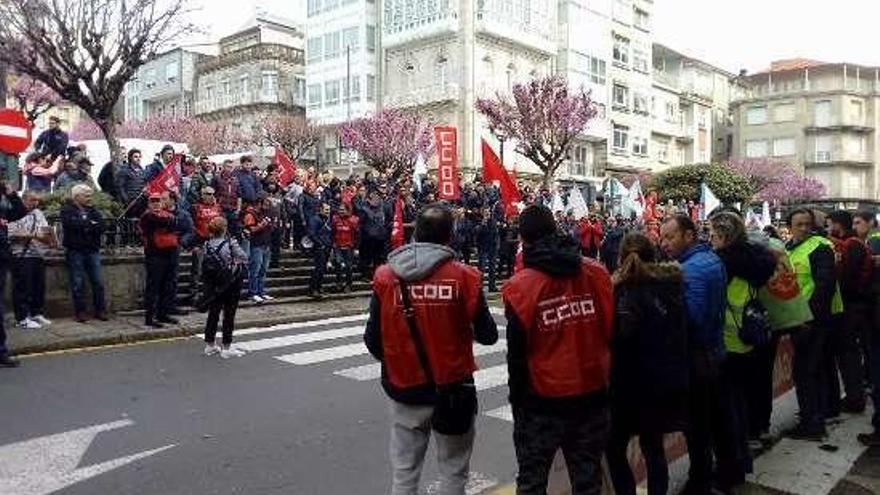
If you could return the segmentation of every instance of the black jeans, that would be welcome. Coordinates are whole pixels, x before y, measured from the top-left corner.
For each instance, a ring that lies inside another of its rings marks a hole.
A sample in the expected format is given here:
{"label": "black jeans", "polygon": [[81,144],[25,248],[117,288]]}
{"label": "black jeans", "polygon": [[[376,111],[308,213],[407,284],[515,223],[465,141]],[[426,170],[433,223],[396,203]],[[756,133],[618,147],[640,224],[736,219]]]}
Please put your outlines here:
{"label": "black jeans", "polygon": [[222,334],[222,345],[227,346],[232,343],[235,318],[241,293],[242,281],[240,280],[231,284],[229,288],[213,300],[209,306],[205,331],[205,341],[210,344],[215,342],[219,319],[221,311],[223,313]]}
{"label": "black jeans", "polygon": [[[6,356],[8,354],[8,350],[6,346],[6,340],[5,323],[3,301],[4,297],[0,297],[0,357]],[[5,294],[6,277],[8,268],[6,260],[0,260],[0,294]],[[8,255],[8,250],[6,254]]]}
{"label": "black jeans", "polygon": [[284,234],[284,229],[280,227],[277,227],[272,230],[271,237],[271,246],[270,268],[277,268],[280,263],[282,245]]}
{"label": "black jeans", "polygon": [[493,291],[496,287],[496,281],[497,271],[496,273],[497,247],[495,244],[481,246],[479,253],[479,268],[482,272],[484,278],[488,283],[488,288]]}
{"label": "black jeans", "polygon": [[748,386],[745,390],[749,423],[749,437],[758,438],[762,433],[769,433],[774,391],[773,386],[773,378],[780,335],[775,332],[770,342],[763,346],[756,346],[751,354],[751,365],[746,368]]}
{"label": "black jeans", "polygon": [[863,403],[865,399],[864,386],[865,373],[863,343],[864,336],[868,332],[864,329],[869,327],[869,307],[865,304],[851,303],[846,305],[846,310],[827,335],[825,362],[828,409],[829,416],[836,416],[840,411],[840,381],[838,377],[838,371],[843,383],[846,400],[856,404]]}
{"label": "black jeans", "polygon": [[602,490],[601,461],[607,441],[609,425],[608,408],[604,405],[591,407],[588,412],[579,411],[568,414],[549,414],[514,407],[514,444],[519,469],[517,477],[517,495],[545,495],[551,466],[557,450],[561,448],[567,466],[572,488],[571,495],[599,495]]}
{"label": "black jeans", "polygon": [[713,432],[717,430],[715,424],[719,421],[716,415],[718,400],[718,386],[720,370],[720,360],[709,351],[704,349],[696,349],[691,351],[691,385],[689,397],[690,426],[685,432],[686,441],[690,460],[689,477],[688,483],[691,487],[708,493],[711,486],[713,467]]}
{"label": "black jeans", "polygon": [[352,248],[334,248],[334,254],[333,258],[334,270],[336,274],[336,283],[341,286],[344,277],[345,283],[350,287],[353,283],[353,266],[354,257]]}
{"label": "black jeans", "polygon": [[728,487],[737,486],[745,482],[745,474],[752,472],[752,459],[748,444],[748,410],[745,391],[751,385],[748,381],[748,372],[753,360],[750,354],[728,352],[722,365],[718,386],[718,401],[714,416],[719,420],[714,423],[713,439],[715,437],[716,477],[721,486]]}
{"label": "black jeans", "polygon": [[[623,429],[616,428],[612,417],[612,429],[606,455],[615,495],[636,495],[636,484],[627,455],[627,449],[631,439],[630,432]],[[642,434],[639,437],[639,444],[645,463],[647,474],[648,495],[666,495],[668,491],[669,477],[663,442],[663,434],[659,433]]]}
{"label": "black jeans", "polygon": [[823,349],[825,344],[827,329],[812,324],[795,331],[792,338],[795,349],[795,353],[793,361],[793,378],[795,383],[801,424],[804,428],[814,431],[824,431],[824,423],[823,396],[825,388],[825,375],[823,363]]}
{"label": "black jeans", "polygon": [[175,253],[153,253],[145,255],[145,276],[146,280],[144,298],[146,320],[150,321],[157,317],[165,317],[173,307],[174,295],[174,275],[176,271],[175,264]]}
{"label": "black jeans", "polygon": [[360,245],[359,256],[359,264],[360,272],[364,277],[371,278],[374,270],[381,264],[384,259],[385,244],[385,240],[366,237],[362,237]]}
{"label": "black jeans", "polygon": [[16,321],[21,321],[30,316],[42,315],[45,301],[45,266],[43,258],[29,257],[23,258],[14,258],[11,268],[13,287],[13,302]]}
{"label": "black jeans", "polygon": [[309,288],[311,292],[321,291],[324,277],[330,252],[330,248],[320,246],[316,245],[313,250],[314,267],[313,268],[310,280]]}

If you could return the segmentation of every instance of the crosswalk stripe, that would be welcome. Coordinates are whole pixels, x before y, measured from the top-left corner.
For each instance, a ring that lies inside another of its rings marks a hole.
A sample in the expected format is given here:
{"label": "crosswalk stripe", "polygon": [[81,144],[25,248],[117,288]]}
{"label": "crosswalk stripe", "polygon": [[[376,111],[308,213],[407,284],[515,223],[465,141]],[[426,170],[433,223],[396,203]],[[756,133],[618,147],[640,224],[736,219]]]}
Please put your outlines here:
{"label": "crosswalk stripe", "polygon": [[[359,381],[367,381],[380,378],[381,374],[381,363],[372,363],[365,365],[352,367],[340,370],[334,372],[335,375],[341,376]],[[495,344],[490,346],[474,345],[474,357],[488,355],[506,351],[506,339],[500,339]]]}
{"label": "crosswalk stripe", "polygon": [[364,343],[356,343],[354,344],[344,345],[310,351],[294,353],[275,357],[277,359],[291,364],[300,365],[314,364],[329,361],[366,354],[368,351]]}
{"label": "crosswalk stripe", "polygon": [[510,422],[513,422],[512,409],[510,405],[507,405],[490,410],[484,413],[484,415]]}
{"label": "crosswalk stripe", "polygon": [[267,327],[260,327],[237,330],[233,333],[237,337],[259,334],[278,331],[295,330],[344,323],[350,323],[358,321],[366,321],[368,315],[365,313],[356,315],[329,318],[309,321],[288,323],[284,324],[275,325]]}
{"label": "crosswalk stripe", "polygon": [[478,391],[493,388],[507,384],[508,374],[507,364],[504,364],[479,370],[473,374],[476,388]]}
{"label": "crosswalk stripe", "polygon": [[309,343],[350,337],[363,334],[364,330],[364,326],[353,326],[315,332],[296,334],[264,339],[246,341],[237,343],[237,347],[250,352]]}

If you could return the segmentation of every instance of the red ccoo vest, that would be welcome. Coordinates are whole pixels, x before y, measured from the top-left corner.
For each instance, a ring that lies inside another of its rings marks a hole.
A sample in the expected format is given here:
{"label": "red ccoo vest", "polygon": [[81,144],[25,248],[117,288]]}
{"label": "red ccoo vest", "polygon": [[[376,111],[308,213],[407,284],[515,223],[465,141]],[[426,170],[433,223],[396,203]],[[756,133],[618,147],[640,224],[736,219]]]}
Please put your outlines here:
{"label": "red ccoo vest", "polygon": [[537,396],[544,398],[559,398],[579,396],[606,389],[608,383],[610,364],[609,344],[612,332],[614,315],[612,286],[608,272],[596,261],[584,258],[580,274],[569,278],[554,278],[533,268],[526,268],[514,275],[504,286],[502,291],[505,304],[512,309],[523,326],[526,336],[530,387]]}
{"label": "red ccoo vest", "polygon": [[[408,283],[411,301],[436,382],[440,385],[454,383],[468,378],[477,368],[473,353],[473,332],[472,323],[476,315],[481,289],[481,276],[479,270],[451,260],[441,264],[427,279]],[[419,361],[403,311],[399,279],[387,264],[377,269],[373,283],[381,305],[381,328],[384,364],[388,381],[396,388],[410,388],[426,384],[427,380]]]}

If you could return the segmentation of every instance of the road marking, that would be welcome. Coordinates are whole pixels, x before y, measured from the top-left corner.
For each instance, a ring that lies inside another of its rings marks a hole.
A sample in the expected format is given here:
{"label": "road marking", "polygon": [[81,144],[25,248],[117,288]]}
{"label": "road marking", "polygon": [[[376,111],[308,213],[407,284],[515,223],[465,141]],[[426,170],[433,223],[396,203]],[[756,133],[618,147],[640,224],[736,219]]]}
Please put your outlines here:
{"label": "road marking", "polygon": [[480,369],[474,373],[474,379],[477,391],[486,390],[507,384],[508,376],[508,369],[506,364]]}
{"label": "road marking", "polygon": [[84,467],[79,467],[83,457],[98,434],[135,424],[130,420],[121,420],[42,437],[11,444],[0,447],[0,494],[9,495],[46,495],[172,448],[175,444],[168,445]]}
{"label": "road marking", "polygon": [[[372,363],[365,365],[352,367],[335,371],[334,374],[358,381],[367,381],[381,378],[381,363]],[[477,357],[506,351],[506,339],[500,339],[492,346],[474,345],[474,356]]]}
{"label": "road marking", "polygon": [[234,334],[236,337],[266,333],[270,332],[310,328],[320,326],[337,324],[342,323],[350,323],[358,321],[366,321],[368,314],[360,314],[356,315],[299,322],[286,323],[267,327],[255,327],[235,331]]}
{"label": "road marking", "polygon": [[314,364],[367,354],[368,350],[363,343],[350,344],[304,352],[299,352],[275,357],[275,359],[292,364],[299,365],[305,365]]}
{"label": "road marking", "polygon": [[484,413],[484,415],[495,418],[503,420],[509,422],[513,422],[512,409],[509,404],[504,406],[494,409],[488,411]]}
{"label": "road marking", "polygon": [[297,334],[264,339],[252,340],[236,343],[237,347],[250,352],[277,348],[336,339],[346,338],[363,334],[364,330],[363,326],[354,326],[314,332]]}

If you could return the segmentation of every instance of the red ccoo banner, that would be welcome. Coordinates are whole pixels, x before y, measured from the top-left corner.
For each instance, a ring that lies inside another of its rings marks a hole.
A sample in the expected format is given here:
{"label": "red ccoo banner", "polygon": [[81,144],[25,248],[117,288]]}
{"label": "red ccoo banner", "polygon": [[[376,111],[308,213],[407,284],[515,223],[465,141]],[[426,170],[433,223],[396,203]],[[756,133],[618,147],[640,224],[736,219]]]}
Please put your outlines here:
{"label": "red ccoo banner", "polygon": [[446,127],[435,127],[434,131],[438,158],[438,198],[445,200],[456,200],[460,199],[460,187],[458,173],[458,168],[457,139],[456,128],[452,126]]}

